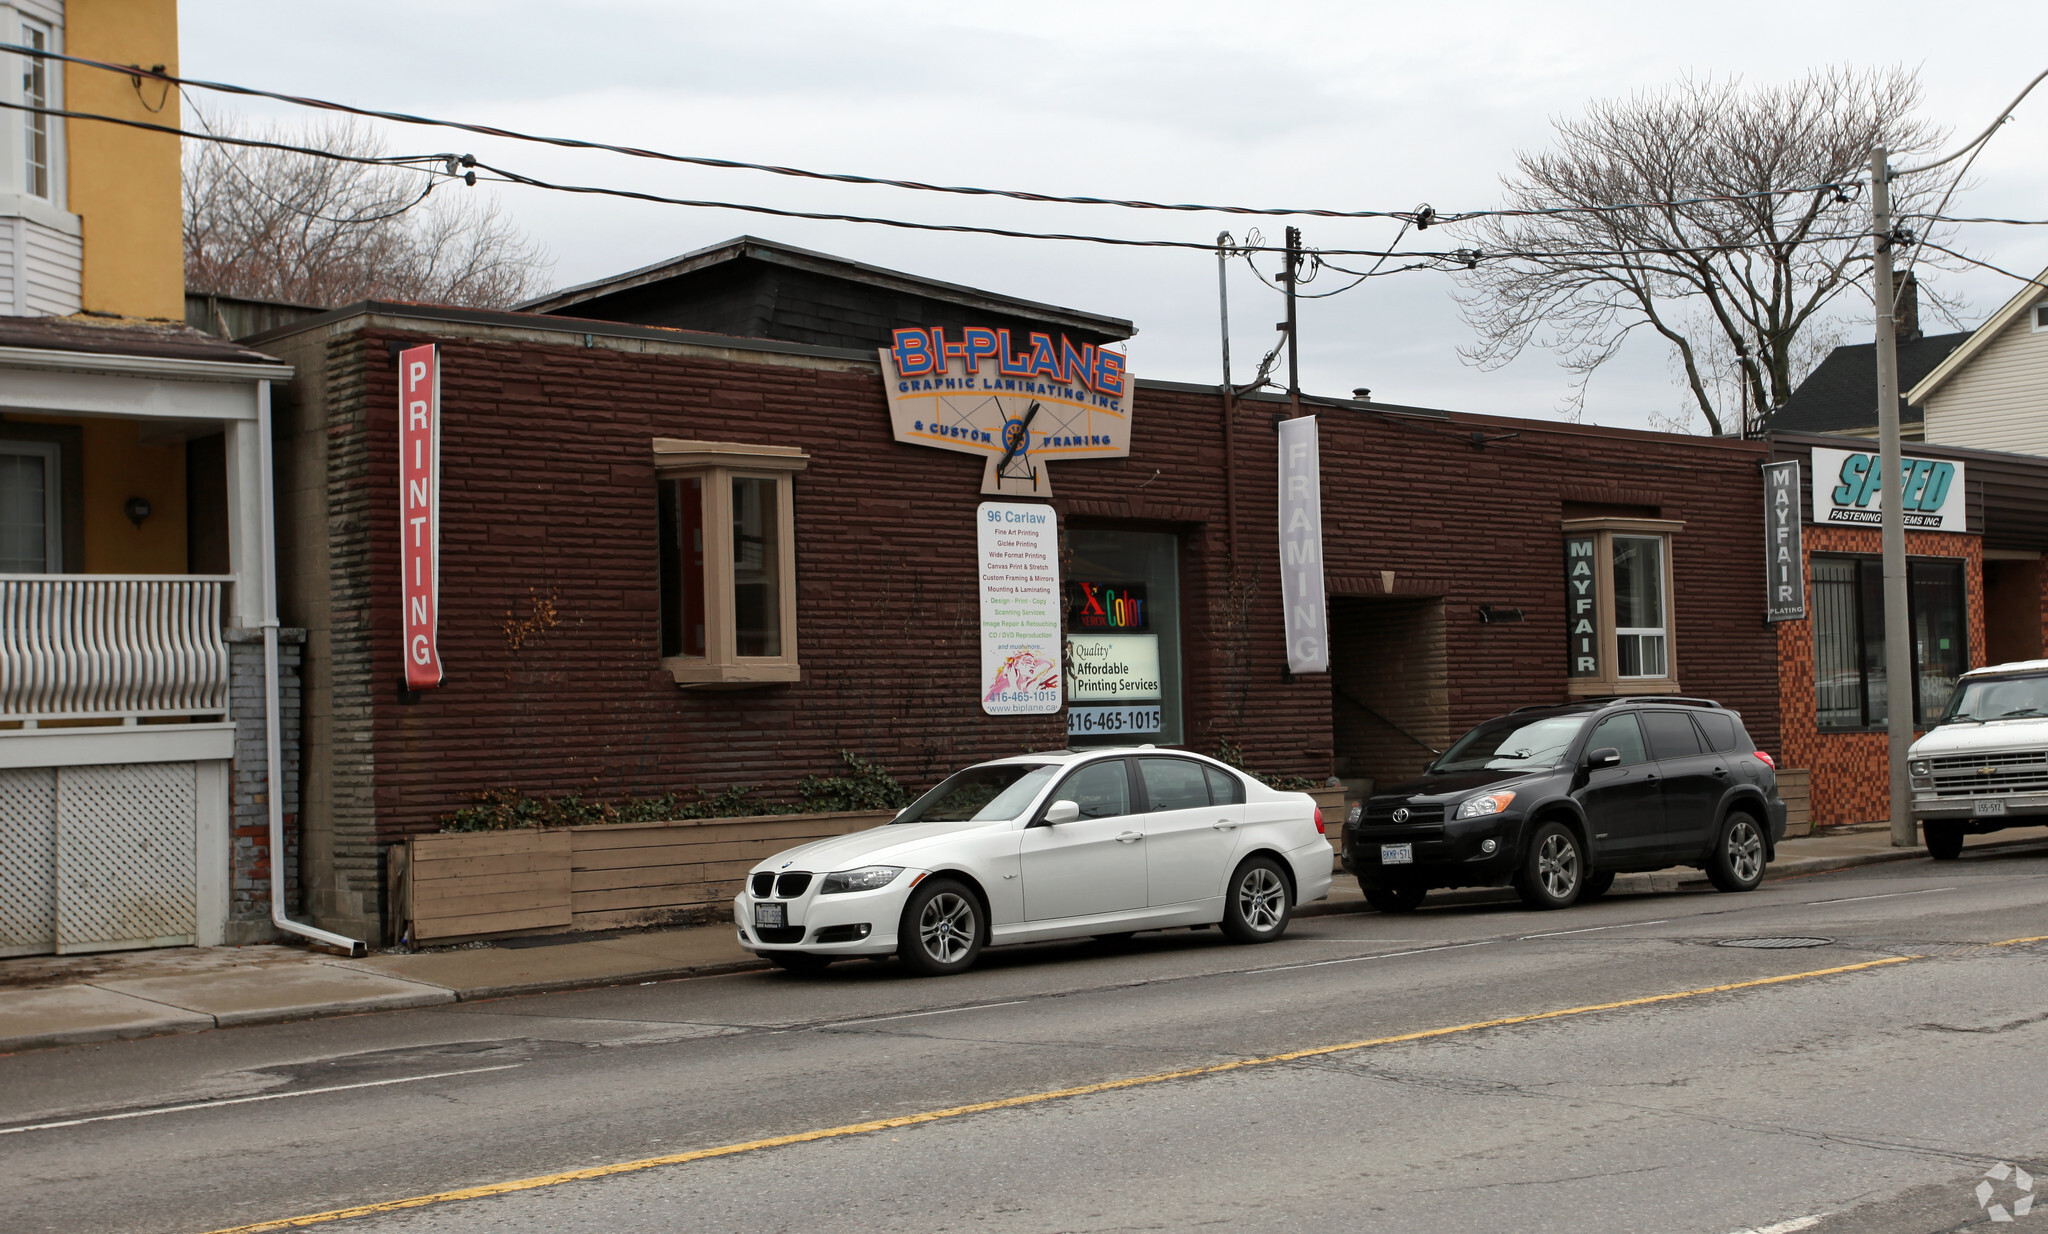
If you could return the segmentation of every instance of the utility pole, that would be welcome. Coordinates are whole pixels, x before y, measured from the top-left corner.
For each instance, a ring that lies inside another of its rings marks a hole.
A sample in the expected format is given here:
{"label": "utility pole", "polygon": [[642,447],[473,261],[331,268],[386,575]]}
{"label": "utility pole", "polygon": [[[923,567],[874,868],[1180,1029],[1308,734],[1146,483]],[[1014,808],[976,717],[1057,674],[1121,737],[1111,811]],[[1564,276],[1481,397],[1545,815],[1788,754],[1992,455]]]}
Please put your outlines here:
{"label": "utility pole", "polygon": [[1907,760],[1914,733],[1914,691],[1903,512],[1902,475],[1893,268],[1893,238],[1887,149],[1881,145],[1871,152],[1871,173],[1874,249],[1875,344],[1879,406],[1883,599],[1885,639],[1885,677],[1891,841],[1894,847],[1912,847],[1918,842],[1911,807]]}
{"label": "utility pole", "polygon": [[1290,417],[1299,417],[1301,413],[1298,360],[1297,307],[1296,292],[1303,255],[1301,230],[1290,225],[1286,230],[1286,244],[1284,277],[1286,286],[1286,318],[1285,327],[1288,349]]}
{"label": "utility pole", "polygon": [[1236,501],[1236,466],[1234,416],[1235,393],[1231,368],[1227,283],[1227,264],[1233,242],[1229,232],[1221,232],[1217,239],[1222,377],[1222,429],[1224,445],[1226,501],[1229,565],[1234,577],[1238,536]]}

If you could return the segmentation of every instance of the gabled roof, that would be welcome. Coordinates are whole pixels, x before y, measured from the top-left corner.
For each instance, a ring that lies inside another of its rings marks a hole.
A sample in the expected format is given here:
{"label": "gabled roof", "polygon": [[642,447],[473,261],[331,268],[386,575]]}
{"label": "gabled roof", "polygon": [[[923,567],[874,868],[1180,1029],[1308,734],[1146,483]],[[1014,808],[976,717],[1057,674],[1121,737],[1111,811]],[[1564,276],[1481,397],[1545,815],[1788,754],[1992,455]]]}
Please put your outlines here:
{"label": "gabled roof", "polygon": [[200,332],[180,323],[79,315],[68,317],[0,317],[0,348],[160,359],[275,366],[280,362],[253,349]]}
{"label": "gabled roof", "polygon": [[[2007,327],[2011,322],[2048,296],[2048,270],[2044,270],[1975,331],[1939,365],[1910,387],[1905,396],[1908,402],[1918,405],[1966,365]],[[1907,380],[1902,368],[1901,385]]]}
{"label": "gabled roof", "polygon": [[516,306],[517,310],[547,314],[558,314],[584,303],[667,280],[679,279],[715,267],[748,260],[797,269],[818,275],[958,305],[969,310],[1030,319],[1119,340],[1134,336],[1137,328],[1128,320],[1027,300],[867,264],[746,235],[618,275],[557,291]]}
{"label": "gabled roof", "polygon": [[[1771,430],[1822,433],[1875,429],[1879,416],[1874,342],[1836,347],[1801,383],[1771,421]],[[1919,380],[1939,365],[1971,336],[1966,331],[1900,341],[1896,346],[1901,387]],[[1920,410],[1901,399],[1900,414],[1902,424],[1918,424],[1923,418]]]}

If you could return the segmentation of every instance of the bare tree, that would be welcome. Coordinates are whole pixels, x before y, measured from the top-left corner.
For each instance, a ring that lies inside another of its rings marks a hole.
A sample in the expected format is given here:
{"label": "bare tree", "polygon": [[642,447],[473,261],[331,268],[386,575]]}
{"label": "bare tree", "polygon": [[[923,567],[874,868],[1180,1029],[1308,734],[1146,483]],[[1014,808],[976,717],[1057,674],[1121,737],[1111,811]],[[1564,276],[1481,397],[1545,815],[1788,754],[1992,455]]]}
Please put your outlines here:
{"label": "bare tree", "polygon": [[[1946,134],[1914,118],[1920,88],[1912,71],[1831,68],[1784,85],[1745,89],[1738,81],[1687,80],[1661,92],[1593,104],[1582,119],[1556,121],[1556,148],[1517,156],[1517,174],[1503,179],[1513,213],[1458,223],[1462,235],[1491,259],[1462,275],[1461,306],[1479,341],[1461,354],[1484,369],[1504,365],[1532,344],[1558,353],[1572,380],[1569,411],[1581,414],[1587,380],[1644,326],[1670,343],[1691,403],[1714,434],[1727,429],[1732,409],[1780,407],[1817,358],[1811,341],[1834,329],[1829,309],[1866,276],[1870,247],[1868,201],[1857,187],[1876,144],[1903,156],[1932,149]],[[1894,210],[1905,216],[1937,195],[1943,184],[1895,186]],[[1683,203],[1633,209],[1587,211],[1570,208],[1633,202]]]}
{"label": "bare tree", "polygon": [[[479,200],[462,181],[435,174],[421,166],[361,162],[197,140],[188,141],[184,162],[185,283],[193,290],[327,307],[365,298],[503,308],[543,291],[551,264],[544,249],[518,230],[491,199]],[[256,137],[364,160],[383,157],[381,142],[365,127],[349,122],[298,128],[271,126]],[[240,125],[199,119],[216,134],[245,136]]]}

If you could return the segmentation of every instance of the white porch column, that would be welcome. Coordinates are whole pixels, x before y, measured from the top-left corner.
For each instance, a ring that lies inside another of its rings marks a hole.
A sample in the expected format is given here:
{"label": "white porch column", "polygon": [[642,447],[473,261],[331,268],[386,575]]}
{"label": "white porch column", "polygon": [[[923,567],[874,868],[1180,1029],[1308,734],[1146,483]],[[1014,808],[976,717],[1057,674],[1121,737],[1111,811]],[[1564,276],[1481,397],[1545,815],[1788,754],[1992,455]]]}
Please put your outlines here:
{"label": "white porch column", "polygon": [[269,615],[267,600],[271,594],[274,551],[266,497],[270,466],[263,454],[269,438],[270,382],[258,381],[258,418],[226,422],[225,438],[230,571],[236,579],[229,615],[234,626],[258,629]]}

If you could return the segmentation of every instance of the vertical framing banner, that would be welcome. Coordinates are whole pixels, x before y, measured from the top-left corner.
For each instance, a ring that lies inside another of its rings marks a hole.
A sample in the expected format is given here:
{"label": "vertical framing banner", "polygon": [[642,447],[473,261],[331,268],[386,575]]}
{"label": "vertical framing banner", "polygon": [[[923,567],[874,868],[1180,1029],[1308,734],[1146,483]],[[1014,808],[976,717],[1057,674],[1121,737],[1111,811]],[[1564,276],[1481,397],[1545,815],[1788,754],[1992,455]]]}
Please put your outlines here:
{"label": "vertical framing banner", "polygon": [[1327,673],[1329,664],[1320,491],[1319,438],[1315,416],[1304,416],[1279,422],[1279,517],[1281,564],[1280,576],[1288,666],[1293,673]]}
{"label": "vertical framing banner", "polygon": [[992,501],[980,503],[977,513],[981,638],[980,690],[983,710],[990,715],[1055,714],[1063,707],[1059,547],[1055,513],[1051,505]]}
{"label": "vertical framing banner", "polygon": [[444,674],[436,640],[438,631],[440,440],[440,375],[436,348],[431,344],[400,351],[400,418],[399,441],[401,496],[401,547],[404,685],[409,691],[438,687]]}
{"label": "vertical framing banner", "polygon": [[1800,464],[1794,460],[1763,464],[1766,531],[1767,591],[1766,621],[1802,620],[1806,615],[1800,488]]}

